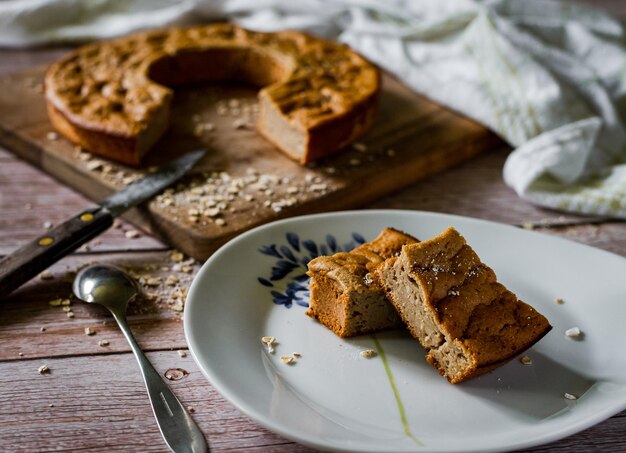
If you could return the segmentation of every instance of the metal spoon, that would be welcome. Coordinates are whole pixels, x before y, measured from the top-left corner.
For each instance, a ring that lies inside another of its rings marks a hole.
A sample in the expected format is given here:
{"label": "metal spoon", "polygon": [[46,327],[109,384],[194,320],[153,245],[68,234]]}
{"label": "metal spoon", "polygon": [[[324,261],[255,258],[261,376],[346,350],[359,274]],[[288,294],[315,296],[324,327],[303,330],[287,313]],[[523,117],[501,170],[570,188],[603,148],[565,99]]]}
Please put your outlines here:
{"label": "metal spoon", "polygon": [[134,353],[141,369],[154,414],[161,433],[168,447],[175,452],[188,452],[199,453],[208,451],[208,447],[201,431],[187,412],[144,355],[132,334],[126,320],[126,313],[128,302],[138,294],[137,286],[133,279],[121,270],[112,266],[96,265],[85,268],[78,273],[73,284],[73,292],[81,300],[88,303],[96,303],[104,306],[111,312]]}

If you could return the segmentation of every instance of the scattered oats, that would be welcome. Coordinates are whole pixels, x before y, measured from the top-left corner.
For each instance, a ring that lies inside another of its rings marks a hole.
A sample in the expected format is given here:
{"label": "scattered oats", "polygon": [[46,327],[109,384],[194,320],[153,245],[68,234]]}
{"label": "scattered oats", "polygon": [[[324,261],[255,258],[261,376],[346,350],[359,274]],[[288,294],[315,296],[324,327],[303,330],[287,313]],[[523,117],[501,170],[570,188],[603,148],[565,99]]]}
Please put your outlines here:
{"label": "scattered oats", "polygon": [[276,338],[271,336],[265,336],[261,338],[262,343],[264,343],[268,349],[268,353],[273,354],[274,354],[275,350],[274,346],[275,346],[276,342]]}
{"label": "scattered oats", "polygon": [[25,355],[21,352],[19,352],[18,355],[19,357],[23,357]]}
{"label": "scattered oats", "polygon": [[521,227],[527,230],[533,230],[535,227],[536,226],[532,223],[523,223]]}
{"label": "scattered oats", "polygon": [[59,299],[55,299],[48,302],[49,305],[54,307],[61,306],[62,300],[63,299],[57,298]]}
{"label": "scattered oats", "polygon": [[249,202],[254,201],[254,197],[252,195],[248,194],[246,194],[245,196],[244,194],[244,199]]}
{"label": "scattered oats", "polygon": [[525,355],[518,360],[524,365],[532,365],[532,360],[529,356]]}
{"label": "scattered oats", "polygon": [[176,312],[183,312],[184,308],[184,305],[182,301],[181,300],[177,300],[171,307],[171,309]]}
{"label": "scattered oats", "polygon": [[334,167],[328,167],[324,170],[329,174],[335,174],[337,171],[338,170]]}
{"label": "scattered oats", "polygon": [[67,317],[70,318],[74,318],[75,315],[74,314],[72,311],[68,311],[70,312],[67,312]]}
{"label": "scattered oats", "polygon": [[186,351],[180,350],[178,351],[178,355],[182,358],[186,357],[187,355]]}
{"label": "scattered oats", "polygon": [[447,294],[449,296],[459,296],[460,292],[457,290],[449,290]]}
{"label": "scattered oats", "polygon": [[39,374],[51,373],[50,372],[50,368],[47,366],[49,365],[43,364],[45,365],[41,365],[38,369]]}
{"label": "scattered oats", "polygon": [[294,186],[291,186],[286,189],[288,190],[286,190],[288,194],[295,194],[299,192],[300,190],[299,188]]}
{"label": "scattered oats", "polygon": [[48,407],[54,407],[54,404],[50,403],[49,402]]}
{"label": "scattered oats", "polygon": [[280,359],[284,364],[289,365],[293,365],[296,363],[295,359],[291,356],[284,355],[280,357]]}
{"label": "scattered oats", "polygon": [[393,149],[387,149],[386,152],[387,156],[392,157],[396,155],[396,151]]}
{"label": "scattered oats", "polygon": [[565,335],[570,338],[575,339],[579,338],[582,333],[580,329],[577,327],[573,327],[566,330]]}
{"label": "scattered oats", "polygon": [[579,398],[576,395],[568,393],[564,393],[564,398],[570,400],[576,400]]}
{"label": "scattered oats", "polygon": [[140,237],[140,233],[138,231],[134,230],[129,230],[125,232],[125,237],[130,239],[134,239]]}
{"label": "scattered oats", "polygon": [[84,333],[89,336],[95,335],[96,331],[93,328],[89,327],[85,327],[84,329]]}
{"label": "scattered oats", "polygon": [[145,279],[144,284],[145,285],[149,287],[156,287],[160,285],[161,283],[161,278],[157,277],[147,277],[149,278]]}
{"label": "scattered oats", "polygon": [[371,358],[375,357],[378,355],[377,352],[371,349],[369,349],[360,352],[360,356],[368,359]]}
{"label": "scattered oats", "polygon": [[292,355],[294,358],[301,358],[302,356],[302,354],[298,352],[293,352]]}
{"label": "scattered oats", "polygon": [[45,332],[46,330],[46,328],[45,327],[41,327],[40,330],[41,332]]}
{"label": "scattered oats", "polygon": [[108,340],[100,340],[98,343],[99,346],[104,347],[108,346],[110,344]]}
{"label": "scattered oats", "polygon": [[204,215],[208,217],[214,217],[219,215],[220,213],[220,209],[218,208],[209,208],[204,211]]}
{"label": "scattered oats", "polygon": [[180,271],[184,273],[191,273],[193,270],[193,266],[189,265],[183,265],[182,267],[181,265]]}
{"label": "scattered oats", "polygon": [[53,274],[49,271],[44,271],[39,275],[40,279],[45,280],[50,280],[54,278]]}
{"label": "scattered oats", "polygon": [[555,303],[560,305],[564,304],[564,300],[561,298],[557,298],[555,301]]}
{"label": "scattered oats", "polygon": [[193,406],[187,406],[187,410],[191,413],[195,412],[195,410]]}
{"label": "scattered oats", "polygon": [[45,221],[43,224],[43,228],[47,230],[51,229],[53,226],[52,222],[48,221]]}
{"label": "scattered oats", "polygon": [[248,122],[246,118],[238,118],[233,121],[232,125],[234,129],[244,129],[248,127]]}
{"label": "scattered oats", "polygon": [[184,260],[184,256],[182,252],[176,251],[172,251],[170,255],[171,262],[172,261],[176,263],[182,262]]}
{"label": "scattered oats", "polygon": [[200,215],[200,212],[195,208],[190,208],[188,211],[188,215],[191,216],[196,216]]}
{"label": "scattered oats", "polygon": [[46,134],[46,138],[51,141],[55,141],[58,140],[59,136],[57,132],[51,131]]}
{"label": "scattered oats", "polygon": [[363,144],[365,143],[358,142],[354,142],[352,145],[352,148],[360,152],[366,152],[367,150],[367,145]]}
{"label": "scattered oats", "polygon": [[26,210],[30,210],[32,209],[32,205],[31,203],[27,203],[24,205],[24,209]]}
{"label": "scattered oats", "polygon": [[327,190],[327,184],[321,183],[317,183],[319,184],[313,184],[308,188],[313,191],[318,191],[318,192]]}
{"label": "scattered oats", "polygon": [[353,158],[349,160],[349,164],[352,166],[359,166],[361,164],[361,160],[357,158]]}
{"label": "scattered oats", "polygon": [[67,313],[71,311],[71,307],[69,306],[64,306],[63,305],[62,310]]}
{"label": "scattered oats", "polygon": [[86,167],[89,171],[97,171],[102,169],[103,168],[103,164],[101,161],[97,160],[94,160],[87,162]]}
{"label": "scattered oats", "polygon": [[219,226],[223,226],[227,223],[226,222],[223,218],[219,218],[215,219],[214,223]]}
{"label": "scattered oats", "polygon": [[194,129],[193,134],[196,136],[200,136],[203,134],[204,130],[204,126],[201,124],[196,124],[194,127]]}
{"label": "scattered oats", "polygon": [[65,307],[71,305],[71,300],[69,299],[62,299],[61,301],[61,305]]}
{"label": "scattered oats", "polygon": [[119,219],[115,219],[112,226],[113,228],[118,229],[122,227],[122,223]]}
{"label": "scattered oats", "polygon": [[168,286],[174,286],[178,284],[179,282],[179,278],[174,275],[170,275],[166,278],[165,283]]}

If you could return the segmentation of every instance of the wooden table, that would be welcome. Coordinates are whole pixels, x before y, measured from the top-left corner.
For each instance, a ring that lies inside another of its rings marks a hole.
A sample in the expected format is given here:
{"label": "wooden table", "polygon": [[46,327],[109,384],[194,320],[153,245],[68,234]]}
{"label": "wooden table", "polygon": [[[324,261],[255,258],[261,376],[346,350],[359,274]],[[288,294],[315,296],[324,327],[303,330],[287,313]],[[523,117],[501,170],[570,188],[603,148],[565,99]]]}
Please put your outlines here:
{"label": "wooden table", "polygon": [[[0,451],[88,450],[93,451],[166,451],[152,414],[135,360],[112,318],[102,309],[81,304],[50,306],[50,300],[69,298],[72,274],[78,267],[96,261],[124,265],[141,275],[157,276],[173,266],[171,250],[161,242],[145,235],[131,239],[125,233],[134,227],[122,221],[118,228],[111,229],[85,248],[59,262],[51,269],[52,279],[37,278],[2,302],[0,321]],[[501,171],[509,149],[497,149],[456,168],[414,185],[366,207],[412,209],[460,214],[517,225],[533,223],[542,233],[561,236],[626,256],[626,224],[618,222],[600,222],[541,209],[522,201],[502,182]],[[183,403],[190,408],[214,451],[291,452],[312,451],[266,430],[240,413],[208,384],[186,351],[182,322],[171,295],[172,288],[162,286],[157,299],[144,301],[131,309],[130,323],[142,347],[160,374],[174,368],[186,369],[188,376],[169,382]],[[0,148],[0,257],[43,231],[45,222],[57,223],[81,210],[89,201]],[[530,451],[626,451],[626,411],[594,427],[563,440]],[[0,75],[53,60],[63,53],[63,48],[32,51],[0,51]],[[626,18],[626,8],[614,0],[604,0],[603,4]],[[197,268],[196,264],[189,273],[178,272],[183,287],[188,284]],[[49,367],[50,373],[39,374],[38,370],[43,364]],[[90,336],[84,330],[89,327],[96,333]]]}

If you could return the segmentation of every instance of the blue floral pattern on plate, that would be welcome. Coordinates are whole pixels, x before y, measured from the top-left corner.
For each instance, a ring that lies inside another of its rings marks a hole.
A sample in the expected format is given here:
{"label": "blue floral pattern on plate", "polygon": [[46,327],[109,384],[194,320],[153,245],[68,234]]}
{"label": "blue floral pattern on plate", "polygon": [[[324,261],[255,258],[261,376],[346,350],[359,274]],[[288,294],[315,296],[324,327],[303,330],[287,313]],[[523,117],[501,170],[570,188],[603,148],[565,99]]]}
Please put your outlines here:
{"label": "blue floral pattern on plate", "polygon": [[331,255],[338,252],[347,252],[366,242],[361,234],[353,232],[350,241],[341,245],[333,235],[327,234],[325,243],[317,243],[311,239],[301,240],[298,234],[289,231],[286,235],[286,242],[282,244],[272,244],[261,246],[258,251],[267,256],[274,258],[275,262],[268,277],[257,277],[260,284],[270,289],[273,302],[278,305],[282,305],[289,309],[295,303],[303,307],[309,307],[309,278],[306,274],[308,262],[318,256]]}

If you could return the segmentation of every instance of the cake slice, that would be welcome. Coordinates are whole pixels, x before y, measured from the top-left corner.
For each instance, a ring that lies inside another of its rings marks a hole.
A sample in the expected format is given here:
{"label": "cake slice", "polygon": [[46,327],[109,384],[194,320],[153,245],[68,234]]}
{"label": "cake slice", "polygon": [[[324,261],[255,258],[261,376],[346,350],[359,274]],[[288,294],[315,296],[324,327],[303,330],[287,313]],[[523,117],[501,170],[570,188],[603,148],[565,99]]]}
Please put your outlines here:
{"label": "cake slice", "polygon": [[431,240],[405,246],[399,256],[388,260],[375,271],[375,278],[383,288],[411,333],[427,351],[426,359],[452,383],[458,383],[490,371],[510,360],[540,340],[551,328],[547,319],[498,282],[494,271],[482,262],[475,252],[455,229],[449,228]]}
{"label": "cake slice", "polygon": [[311,277],[310,286],[310,307],[306,314],[318,320],[340,337],[348,337],[381,330],[403,327],[402,321],[391,304],[387,301],[383,289],[372,277],[373,270],[387,259],[399,255],[403,245],[419,242],[414,237],[392,228],[385,228],[377,238],[349,252],[341,252],[331,256],[320,256],[309,262],[307,274]]}

